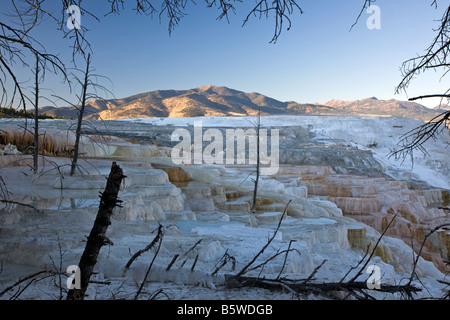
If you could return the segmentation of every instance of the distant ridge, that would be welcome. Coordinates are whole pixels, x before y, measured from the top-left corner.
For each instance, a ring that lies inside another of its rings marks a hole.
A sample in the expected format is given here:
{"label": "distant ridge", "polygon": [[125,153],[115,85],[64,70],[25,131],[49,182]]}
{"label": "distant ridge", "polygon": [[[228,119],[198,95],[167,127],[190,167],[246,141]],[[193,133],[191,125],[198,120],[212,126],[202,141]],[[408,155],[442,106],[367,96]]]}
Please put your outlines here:
{"label": "distant ridge", "polygon": [[434,108],[433,109],[441,113],[448,111],[450,111],[450,105],[441,105],[437,106]]}
{"label": "distant ridge", "polygon": [[[412,102],[406,102],[395,100],[379,100],[374,97],[361,100],[351,101],[332,100],[324,104],[310,103],[300,103],[293,101],[283,102],[256,92],[248,93],[222,86],[207,85],[192,89],[184,90],[159,90],[142,93],[121,99],[99,100],[92,100],[87,103],[85,114],[87,119],[98,119],[109,120],[129,118],[170,117],[228,116],[241,116],[256,115],[260,108],[262,115],[345,115],[409,117],[420,120],[428,120],[439,114],[439,110],[426,108],[422,105]],[[77,118],[77,109],[73,107],[43,107],[40,112],[50,115]]]}

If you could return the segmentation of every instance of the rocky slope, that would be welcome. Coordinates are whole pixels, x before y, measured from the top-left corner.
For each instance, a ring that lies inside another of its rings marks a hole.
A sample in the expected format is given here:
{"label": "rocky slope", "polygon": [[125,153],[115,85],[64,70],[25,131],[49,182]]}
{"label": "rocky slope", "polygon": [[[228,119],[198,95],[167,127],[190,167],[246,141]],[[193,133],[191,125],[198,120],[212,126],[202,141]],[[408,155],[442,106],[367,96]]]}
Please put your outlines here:
{"label": "rocky slope", "polygon": [[399,101],[394,99],[386,100],[380,100],[375,97],[371,97],[363,100],[350,101],[332,100],[323,104],[325,105],[343,111],[346,115],[371,116],[384,116],[405,117],[409,117],[418,120],[429,120],[436,116],[440,110],[429,109],[415,102],[403,101]]}
{"label": "rocky slope", "polygon": [[[260,108],[263,115],[350,115],[410,117],[419,120],[428,120],[439,114],[438,110],[429,109],[419,104],[411,102],[403,102],[395,100],[380,100],[373,98],[354,101],[331,100],[323,105],[312,103],[300,103],[293,101],[282,102],[256,92],[248,93],[224,87],[210,85],[187,90],[160,90],[143,93],[121,99],[99,100],[92,100],[88,102],[85,112],[86,118],[108,120],[128,118],[175,117],[218,116],[244,116],[257,114]],[[77,109],[73,107],[41,107],[41,113],[69,118],[77,118]]]}

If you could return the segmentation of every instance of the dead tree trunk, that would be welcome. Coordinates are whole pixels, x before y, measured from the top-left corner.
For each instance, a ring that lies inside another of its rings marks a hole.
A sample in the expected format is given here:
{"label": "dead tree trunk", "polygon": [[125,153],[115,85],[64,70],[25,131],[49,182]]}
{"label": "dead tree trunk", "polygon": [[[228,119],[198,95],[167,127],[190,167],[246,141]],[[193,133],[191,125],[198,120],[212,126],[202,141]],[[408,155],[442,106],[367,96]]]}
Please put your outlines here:
{"label": "dead tree trunk", "polygon": [[35,119],[34,136],[34,140],[33,161],[33,169],[35,173],[38,171],[38,160],[39,138],[39,122],[38,124],[39,116],[38,110],[39,94],[39,59],[36,55],[35,83],[35,101],[34,105],[35,109],[35,114],[34,121]]}
{"label": "dead tree trunk", "polygon": [[260,121],[261,111],[259,108],[258,117],[256,128],[257,148],[256,172],[256,176],[253,194],[253,202],[251,211],[254,215],[256,212],[257,192],[260,173],[260,128],[261,126]]}
{"label": "dead tree trunk", "polygon": [[108,227],[111,223],[110,218],[114,209],[118,204],[118,194],[120,187],[122,181],[125,177],[121,168],[113,161],[110,174],[108,178],[105,190],[101,196],[100,205],[94,225],[87,240],[86,246],[79,263],[80,279],[80,288],[74,288],[69,290],[67,300],[80,300],[84,299],[85,293],[99,253],[102,246],[106,244],[113,244],[105,235]]}
{"label": "dead tree trunk", "polygon": [[86,101],[87,92],[89,80],[90,55],[88,54],[85,74],[82,91],[81,105],[79,111],[76,134],[73,159],[71,166],[71,170],[70,175],[74,174],[76,169],[79,151],[79,144],[81,133],[82,123]]}

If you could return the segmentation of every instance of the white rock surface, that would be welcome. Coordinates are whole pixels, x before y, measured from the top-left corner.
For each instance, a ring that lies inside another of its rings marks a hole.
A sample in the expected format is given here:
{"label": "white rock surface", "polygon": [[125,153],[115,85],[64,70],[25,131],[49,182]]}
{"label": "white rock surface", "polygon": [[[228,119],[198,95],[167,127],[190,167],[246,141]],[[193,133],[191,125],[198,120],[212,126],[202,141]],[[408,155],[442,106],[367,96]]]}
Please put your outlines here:
{"label": "white rock surface", "polygon": [[[92,149],[90,155],[99,157],[83,164],[85,171],[83,176],[71,177],[67,175],[68,159],[50,158],[54,164],[62,165],[60,172],[47,163],[45,175],[34,176],[27,165],[6,166],[8,158],[2,158],[0,173],[10,192],[11,200],[35,206],[39,211],[17,204],[0,204],[0,258],[3,268],[0,274],[0,289],[31,273],[58,265],[61,257],[63,268],[78,263],[97,211],[99,193],[103,190],[112,160],[117,161],[127,177],[120,193],[123,207],[116,209],[107,235],[115,245],[102,247],[94,279],[112,281],[110,286],[92,285],[88,288],[91,299],[132,298],[155,253],[155,248],[145,253],[125,272],[124,267],[132,254],[145,247],[153,240],[158,223],[163,223],[165,231],[161,247],[146,286],[146,298],[163,286],[174,299],[229,299],[246,298],[291,299],[292,295],[285,293],[274,294],[260,289],[234,290],[222,288],[224,274],[233,274],[243,268],[266,243],[274,231],[287,203],[292,200],[275,239],[256,262],[261,263],[291,246],[292,250],[285,261],[285,254],[272,258],[264,267],[264,276],[275,277],[282,271],[285,277],[306,279],[316,267],[326,260],[315,276],[318,281],[338,281],[365,256],[365,245],[376,242],[381,232],[345,213],[350,210],[356,216],[368,215],[372,220],[383,221],[377,214],[393,203],[404,202],[405,221],[412,218],[405,213],[411,212],[417,220],[441,217],[442,212],[422,207],[443,202],[443,193],[435,190],[408,192],[405,182],[389,182],[384,178],[357,178],[349,174],[338,173],[329,166],[283,166],[276,177],[261,177],[258,193],[258,211],[255,216],[249,212],[253,182],[247,178],[249,168],[205,165],[182,167],[195,180],[181,183],[171,182],[166,172],[156,169],[156,165],[172,165],[164,152],[154,147],[134,145],[114,139],[106,148]],[[393,144],[390,135],[397,135],[398,119],[365,119],[314,117],[270,118],[270,125],[286,126],[296,121],[318,135],[314,139],[331,141],[344,140],[359,146],[376,142],[373,152],[395,177],[409,172],[380,155]],[[408,242],[386,235],[380,243],[380,251],[370,263],[381,267],[383,283],[397,284],[409,278],[413,256]],[[427,179],[441,189],[447,188],[448,178],[445,174],[448,162],[438,144],[430,147],[440,164],[419,161],[419,169],[410,170],[411,175]],[[428,287],[417,297],[441,296],[444,285],[435,281],[445,277],[431,262],[421,259],[416,270],[422,282],[415,285]],[[58,288],[50,280],[38,282],[23,293],[23,298],[38,299],[58,295]],[[232,120],[213,118],[208,125],[235,126],[243,125],[243,119],[237,118]],[[226,253],[235,259],[235,266],[229,261],[216,276],[210,276]],[[408,120],[402,123],[405,130],[418,122]],[[173,119],[163,119],[157,124],[180,123]],[[402,297],[379,294],[380,299]],[[122,120],[123,129],[134,124]],[[251,271],[249,275],[259,275],[259,269]],[[368,275],[364,273],[359,280],[364,281]],[[347,276],[355,275],[356,269]]]}

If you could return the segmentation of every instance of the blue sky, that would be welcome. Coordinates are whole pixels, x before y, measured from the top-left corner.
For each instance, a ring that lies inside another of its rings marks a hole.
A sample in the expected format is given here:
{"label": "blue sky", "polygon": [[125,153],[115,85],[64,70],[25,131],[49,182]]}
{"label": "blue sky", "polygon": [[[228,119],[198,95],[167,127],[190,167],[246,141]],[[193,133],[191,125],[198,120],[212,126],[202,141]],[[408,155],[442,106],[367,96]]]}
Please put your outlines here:
{"label": "blue sky", "polygon": [[[95,72],[110,78],[112,83],[103,82],[114,94],[114,98],[122,98],[138,93],[161,89],[188,89],[208,84],[221,85],[247,92],[258,92],[282,101],[313,102],[323,103],[331,99],[354,100],[374,96],[380,99],[392,99],[405,100],[409,97],[426,94],[441,93],[449,87],[447,83],[434,74],[424,75],[414,80],[407,94],[394,95],[394,89],[401,79],[400,66],[403,61],[423,52],[427,48],[434,36],[433,31],[445,8],[442,2],[437,10],[431,6],[432,0],[379,0],[375,3],[381,8],[381,30],[369,30],[365,22],[371,15],[364,12],[357,26],[349,31],[363,5],[364,0],[316,1],[298,1],[305,13],[292,18],[292,28],[288,31],[284,29],[276,44],[269,43],[273,35],[274,19],[252,18],[244,28],[241,23],[255,1],[248,0],[236,5],[237,13],[230,15],[230,24],[225,20],[217,21],[218,9],[206,8],[202,1],[198,0],[196,5],[190,5],[186,15],[169,37],[166,19],[159,23],[158,17],[140,16],[134,13],[130,0],[119,15],[102,16],[107,12],[107,1],[97,1],[86,4],[101,18],[99,22],[88,16],[83,16],[81,24],[89,29],[87,36],[92,46]],[[66,60],[71,52],[70,41],[62,39],[53,22],[42,24],[36,37],[47,46],[48,52],[57,52]],[[64,89],[49,78],[43,86],[51,87],[55,94],[65,95]],[[436,99],[417,101],[433,108],[440,102]]]}

